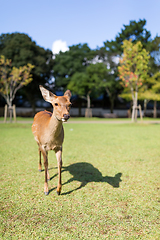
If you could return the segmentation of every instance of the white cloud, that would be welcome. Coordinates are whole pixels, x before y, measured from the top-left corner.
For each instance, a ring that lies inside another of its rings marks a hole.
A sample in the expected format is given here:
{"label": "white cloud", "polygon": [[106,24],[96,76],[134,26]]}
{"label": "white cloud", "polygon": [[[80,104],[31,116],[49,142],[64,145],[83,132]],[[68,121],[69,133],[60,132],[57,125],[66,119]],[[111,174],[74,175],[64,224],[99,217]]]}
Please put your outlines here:
{"label": "white cloud", "polygon": [[60,51],[65,52],[69,50],[68,46],[67,45],[66,41],[58,40],[57,40],[53,42],[52,46],[52,50],[53,54],[58,54]]}

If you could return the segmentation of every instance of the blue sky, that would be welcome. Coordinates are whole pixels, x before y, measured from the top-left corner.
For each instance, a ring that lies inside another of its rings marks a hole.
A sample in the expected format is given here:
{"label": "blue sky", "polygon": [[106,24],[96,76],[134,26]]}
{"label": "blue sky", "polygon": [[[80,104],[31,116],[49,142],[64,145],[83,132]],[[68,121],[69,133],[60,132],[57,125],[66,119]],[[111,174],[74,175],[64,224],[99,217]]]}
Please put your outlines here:
{"label": "blue sky", "polygon": [[38,45],[42,47],[52,49],[52,46],[55,41],[62,40],[58,42],[59,45],[63,44],[63,47],[65,47],[80,43],[88,43],[89,47],[92,49],[103,46],[103,42],[114,39],[117,34],[123,28],[123,24],[128,25],[130,20],[147,19],[146,29],[150,31],[153,39],[156,35],[160,35],[160,0],[79,0],[29,0],[25,1],[21,0],[0,0],[0,35],[3,33],[9,33],[18,32],[25,33],[31,37]]}

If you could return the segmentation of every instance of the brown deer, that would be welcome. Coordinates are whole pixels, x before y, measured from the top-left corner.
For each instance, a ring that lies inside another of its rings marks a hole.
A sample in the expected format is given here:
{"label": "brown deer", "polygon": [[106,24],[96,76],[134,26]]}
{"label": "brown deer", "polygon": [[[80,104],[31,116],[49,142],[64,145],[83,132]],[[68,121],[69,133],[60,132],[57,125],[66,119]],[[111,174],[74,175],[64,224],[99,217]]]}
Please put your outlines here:
{"label": "brown deer", "polygon": [[48,184],[47,180],[49,180],[50,179],[48,169],[48,152],[49,150],[53,150],[55,151],[58,164],[58,175],[59,175],[58,179],[57,194],[60,195],[62,186],[61,179],[62,157],[62,146],[64,138],[64,131],[63,127],[62,122],[66,122],[70,117],[69,110],[70,110],[71,102],[70,103],[71,94],[70,89],[66,91],[63,96],[57,96],[43,87],[41,85],[40,88],[43,97],[45,101],[50,102],[53,106],[53,113],[47,111],[43,111],[39,112],[35,115],[32,127],[32,131],[39,148],[39,171],[43,170],[42,169],[41,158],[41,153],[42,153],[44,161],[45,173],[45,179],[44,192],[47,196],[49,192],[48,188]]}

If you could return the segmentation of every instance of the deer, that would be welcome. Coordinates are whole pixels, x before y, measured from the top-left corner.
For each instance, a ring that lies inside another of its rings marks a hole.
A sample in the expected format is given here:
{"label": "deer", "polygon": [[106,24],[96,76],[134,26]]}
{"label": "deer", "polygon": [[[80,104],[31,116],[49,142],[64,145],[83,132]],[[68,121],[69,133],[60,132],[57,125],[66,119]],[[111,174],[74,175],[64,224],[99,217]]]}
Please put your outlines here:
{"label": "deer", "polygon": [[44,194],[47,195],[49,194],[48,185],[48,180],[50,180],[48,168],[48,151],[54,150],[56,157],[58,165],[58,177],[57,194],[60,195],[62,187],[61,175],[62,163],[62,146],[64,138],[64,133],[63,122],[67,122],[70,117],[70,113],[69,113],[71,105],[70,99],[72,95],[71,94],[70,89],[66,91],[63,96],[57,96],[50,91],[46,89],[40,85],[39,87],[42,94],[44,100],[52,104],[53,108],[53,113],[46,111],[41,111],[36,114],[32,126],[32,130],[36,143],[37,141],[39,152],[39,162],[38,169],[40,172],[42,171],[41,154],[42,153],[44,161],[45,180],[44,187]]}

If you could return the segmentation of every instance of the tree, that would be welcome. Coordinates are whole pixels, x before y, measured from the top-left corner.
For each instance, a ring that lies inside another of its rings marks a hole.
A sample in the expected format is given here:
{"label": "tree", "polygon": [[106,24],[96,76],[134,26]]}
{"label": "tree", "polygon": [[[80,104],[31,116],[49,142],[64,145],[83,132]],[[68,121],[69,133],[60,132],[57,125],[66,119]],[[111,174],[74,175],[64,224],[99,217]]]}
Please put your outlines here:
{"label": "tree", "polygon": [[151,41],[151,33],[145,28],[146,22],[145,18],[144,20],[141,19],[137,22],[132,20],[129,25],[123,25],[124,28],[120,30],[122,31],[116,36],[116,37],[114,41],[108,41],[104,42],[104,44],[106,51],[112,53],[112,54],[121,55],[123,51],[123,41],[126,40],[132,39],[132,42],[135,43],[138,41],[140,41],[144,49],[145,48],[149,48],[149,44]]}
{"label": "tree", "polygon": [[130,21],[129,25],[123,25],[123,27],[120,32],[119,32],[115,38],[115,40],[107,41],[104,42],[104,46],[98,49],[97,50],[97,56],[98,54],[100,60],[110,69],[110,73],[106,82],[107,86],[106,90],[109,97],[111,106],[110,105],[111,112],[113,112],[114,104],[114,99],[118,97],[118,96],[122,90],[122,86],[120,86],[120,84],[118,80],[118,71],[119,59],[123,51],[123,46],[122,48],[123,42],[124,40],[132,38],[133,43],[137,43],[136,42],[141,40],[143,47],[149,46],[151,39],[150,40],[151,35],[149,31],[145,28],[146,23],[146,19],[142,20],[140,19],[138,22],[134,21]]}
{"label": "tree", "polygon": [[108,69],[108,71],[105,78],[101,81],[100,85],[102,89],[104,89],[107,94],[109,98],[110,104],[110,112],[113,113],[114,109],[114,104],[115,100],[117,97],[118,93],[120,93],[122,88],[122,85],[121,87],[120,82],[116,75],[116,73],[111,70]]}
{"label": "tree", "polygon": [[7,59],[2,55],[0,59],[0,93],[5,99],[10,111],[10,123],[12,120],[12,103],[15,97],[17,91],[24,86],[25,86],[31,82],[32,80],[32,76],[30,73],[34,66],[30,64],[28,64],[22,67],[20,66],[19,68],[13,67],[12,68],[12,64],[11,60]]}
{"label": "tree", "polygon": [[[123,51],[122,45],[124,40],[128,40],[132,37],[132,42],[135,43],[138,41],[140,41],[144,48],[149,52],[150,52],[149,67],[149,76],[151,77],[155,74],[160,70],[160,63],[159,65],[160,59],[160,37],[157,36],[153,39],[151,39],[151,35],[150,31],[147,30],[145,26],[146,25],[146,21],[145,19],[141,20],[137,21],[130,21],[129,25],[123,25],[123,27],[116,37],[115,40],[109,41],[104,42],[104,47],[101,49],[105,48],[107,56],[114,57],[120,57]],[[103,53],[102,56],[106,56]],[[127,93],[125,93],[125,96],[127,96]],[[129,96],[128,94],[128,99],[130,99]],[[124,91],[125,92],[126,88]]]}
{"label": "tree", "polygon": [[86,71],[84,72],[78,72],[73,75],[67,87],[72,91],[80,96],[82,97],[80,98],[85,98],[87,101],[87,109],[86,111],[90,112],[91,104],[91,95],[93,92],[100,93],[101,89],[104,85],[101,83],[106,79],[108,72],[107,68],[106,67],[103,63],[98,63],[94,64],[90,64],[90,65],[86,67]]}
{"label": "tree", "polygon": [[87,44],[80,44],[76,45],[70,46],[68,51],[64,52],[60,52],[60,53],[55,55],[53,70],[53,75],[55,79],[55,84],[57,88],[59,88],[66,89],[66,88],[70,81],[73,75],[78,72],[78,73],[82,73],[85,72],[86,68],[90,63],[93,58],[94,54],[94,51],[93,51],[89,48]]}
{"label": "tree", "polygon": [[88,80],[87,82],[88,84],[88,89],[87,98],[90,102],[89,97],[90,95],[93,91],[96,92],[96,95],[100,94],[102,91],[102,87],[104,87],[104,84],[102,84],[106,81],[108,73],[108,70],[105,64],[103,63],[94,63],[96,64],[91,64],[86,68],[86,72]]}
{"label": "tree", "polygon": [[119,61],[119,58],[118,58],[113,54],[111,52],[107,52],[104,46],[101,48],[96,50],[97,55],[100,62],[101,62],[106,66],[107,70],[107,75],[104,80],[105,81],[101,82],[102,89],[106,92],[109,98],[110,102],[110,112],[113,113],[114,108],[114,104],[115,100],[120,92],[122,88],[122,87],[119,82],[119,80],[117,76],[118,75],[117,70],[117,65]]}
{"label": "tree", "polygon": [[0,35],[0,55],[4,55],[6,59],[11,59],[12,61],[12,66],[19,68],[21,66],[27,65],[29,63],[35,66],[31,71],[32,75],[33,81],[23,88],[23,92],[30,102],[33,109],[35,112],[35,101],[37,96],[40,96],[39,88],[39,84],[44,85],[49,82],[52,77],[52,73],[53,63],[54,61],[52,57],[53,57],[52,51],[48,50],[50,49],[45,50],[45,49],[37,45],[28,35],[19,33],[13,33],[11,34],[4,34]]}
{"label": "tree", "polygon": [[156,118],[157,116],[157,101],[160,101],[160,72],[156,72],[153,76],[149,77],[145,80],[144,84],[140,92],[139,93],[139,99],[144,100],[145,103],[144,108],[144,116],[146,111],[147,105],[147,104],[150,100],[154,101],[154,106],[153,117]]}
{"label": "tree", "polygon": [[[57,89],[66,90],[68,84],[70,83],[70,82],[72,78],[72,83],[76,80],[77,77],[83,79],[84,81],[84,74],[86,70],[86,68],[91,62],[94,57],[95,52],[90,49],[87,44],[80,44],[76,45],[70,46],[68,51],[64,52],[60,52],[60,53],[55,55],[54,62],[53,70],[53,74],[55,81],[55,88]],[[78,97],[79,112],[79,116],[81,116],[81,110],[82,98]],[[73,75],[77,74],[77,75],[74,81]],[[73,91],[76,92],[78,91]]]}
{"label": "tree", "polygon": [[149,58],[149,54],[143,47],[140,41],[135,44],[132,43],[132,40],[125,40],[123,43],[123,54],[121,59],[120,60],[120,66],[118,67],[119,75],[122,80],[122,85],[132,92],[131,93],[133,102],[132,120],[134,119],[136,122],[137,110],[138,90],[142,85],[144,81],[147,77],[148,67]]}

